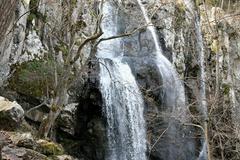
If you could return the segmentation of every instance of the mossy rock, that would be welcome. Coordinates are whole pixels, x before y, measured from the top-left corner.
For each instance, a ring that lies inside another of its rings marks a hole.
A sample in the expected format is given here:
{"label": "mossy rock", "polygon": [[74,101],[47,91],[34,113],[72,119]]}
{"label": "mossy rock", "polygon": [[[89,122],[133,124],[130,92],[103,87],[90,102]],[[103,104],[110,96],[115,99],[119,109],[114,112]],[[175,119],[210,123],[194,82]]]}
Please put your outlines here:
{"label": "mossy rock", "polygon": [[228,95],[229,94],[231,89],[231,85],[227,83],[223,83],[222,86],[222,90],[224,94],[224,95]]}
{"label": "mossy rock", "polygon": [[[34,97],[39,98],[46,96],[48,94],[50,94],[53,89],[54,83],[54,74],[55,70],[54,66],[54,61],[52,60],[34,60],[32,61],[23,63],[19,65],[14,66],[15,72],[9,81],[9,85],[8,87],[20,93]],[[57,72],[59,76],[61,76],[62,70],[58,65],[57,68]]]}
{"label": "mossy rock", "polygon": [[53,142],[45,140],[41,140],[43,139],[39,140],[36,142],[40,145],[39,146],[37,150],[44,154],[49,156],[50,155],[60,155],[64,154],[64,150],[62,146]]}
{"label": "mossy rock", "polygon": [[[219,4],[219,0],[205,0],[205,3],[208,5],[214,6],[218,4]],[[203,0],[196,0],[196,4],[199,5],[203,3]]]}

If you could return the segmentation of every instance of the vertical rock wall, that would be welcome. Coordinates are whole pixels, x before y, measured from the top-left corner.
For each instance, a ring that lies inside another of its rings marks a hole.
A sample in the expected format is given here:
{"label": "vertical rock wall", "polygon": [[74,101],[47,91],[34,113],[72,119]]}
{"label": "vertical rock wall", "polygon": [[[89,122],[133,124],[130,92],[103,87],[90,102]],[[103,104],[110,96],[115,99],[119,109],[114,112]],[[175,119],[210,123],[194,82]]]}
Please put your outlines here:
{"label": "vertical rock wall", "polygon": [[1,14],[0,20],[1,24],[0,22],[0,45],[3,40],[6,34],[8,28],[12,21],[14,15],[17,2],[17,0],[2,0],[0,3],[0,16]]}

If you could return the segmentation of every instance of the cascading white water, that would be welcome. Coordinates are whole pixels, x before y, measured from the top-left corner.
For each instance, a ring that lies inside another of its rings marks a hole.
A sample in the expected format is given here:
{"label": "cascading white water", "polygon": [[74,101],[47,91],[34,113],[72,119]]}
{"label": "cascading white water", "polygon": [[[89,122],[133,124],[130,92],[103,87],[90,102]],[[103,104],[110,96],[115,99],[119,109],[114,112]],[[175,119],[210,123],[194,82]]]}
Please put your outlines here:
{"label": "cascading white water", "polygon": [[197,41],[198,51],[200,54],[200,59],[199,57],[200,63],[200,93],[199,97],[200,103],[200,109],[201,113],[203,116],[205,137],[203,144],[203,146],[199,156],[199,160],[206,160],[208,159],[207,152],[208,147],[207,144],[208,143],[207,140],[207,128],[208,114],[206,97],[205,84],[206,77],[205,73],[204,56],[204,50],[203,39],[201,33],[201,29],[200,22],[199,18],[195,18],[195,25],[196,35]]}
{"label": "cascading white water", "polygon": [[[182,82],[179,78],[179,76],[177,72],[172,64],[163,54],[162,48],[160,47],[159,40],[156,30],[151,21],[144,6],[141,1],[142,0],[137,0],[137,1],[144,16],[145,21],[148,25],[147,29],[151,34],[154,41],[155,46],[156,50],[154,57],[155,57],[155,62],[157,66],[161,76],[162,84],[161,90],[162,94],[161,100],[163,104],[162,111],[164,114],[163,119],[162,126],[166,129],[163,138],[161,138],[159,145],[159,149],[161,149],[160,153],[162,159],[170,160],[181,159],[187,160],[191,160],[195,159],[195,143],[193,137],[192,127],[188,127],[181,125],[189,121],[187,113],[187,108],[185,104],[185,94],[184,87]],[[155,141],[154,144],[159,142]]]}
{"label": "cascading white water", "polygon": [[[100,62],[100,82],[101,90],[104,102],[103,112],[106,117],[107,121],[107,130],[108,146],[106,149],[106,160],[146,160],[146,138],[145,123],[143,113],[144,105],[141,93],[133,75],[130,68],[127,63],[124,63],[122,59],[123,55],[120,50],[121,40],[119,39],[112,39],[114,40],[105,41],[100,44],[98,50],[97,56]],[[102,28],[104,33],[102,37],[107,37],[117,35],[117,10],[114,5],[107,1],[103,6],[103,10],[104,18],[102,24]]]}
{"label": "cascading white water", "polygon": [[108,142],[107,155],[106,160],[145,160],[146,144],[146,139],[144,122],[143,113],[143,104],[142,97],[134,78],[128,65],[121,62],[121,57],[120,59],[116,58],[117,59],[107,59],[100,61],[105,65],[101,67],[100,77],[101,75],[101,89],[105,102],[104,114],[107,118],[108,127],[107,130]]}
{"label": "cascading white water", "polygon": [[194,22],[194,26],[196,37],[196,46],[197,52],[199,55],[200,78],[199,102],[199,106],[198,109],[202,115],[204,126],[203,124],[204,132],[206,133],[203,133],[205,138],[204,139],[202,143],[202,149],[199,156],[199,160],[206,160],[211,156],[207,154],[209,154],[208,141],[208,123],[207,125],[208,117],[208,113],[206,97],[206,81],[205,64],[205,59],[203,38],[201,30],[201,27],[200,18],[199,18],[197,9],[196,9],[193,1],[189,0],[184,0],[184,2],[187,8],[190,13],[189,18]]}
{"label": "cascading white water", "polygon": [[156,63],[160,72],[162,80],[162,92],[163,90],[162,97],[163,101],[164,99],[164,105],[169,108],[173,115],[176,112],[179,118],[184,118],[180,116],[185,116],[186,109],[185,104],[185,97],[184,88],[182,83],[174,67],[168,59],[163,55],[162,50],[160,46],[156,30],[150,19],[144,6],[141,1],[142,0],[137,0],[138,3],[143,14],[145,20],[148,26],[147,28],[150,32],[153,38],[156,50],[155,55],[156,59]]}

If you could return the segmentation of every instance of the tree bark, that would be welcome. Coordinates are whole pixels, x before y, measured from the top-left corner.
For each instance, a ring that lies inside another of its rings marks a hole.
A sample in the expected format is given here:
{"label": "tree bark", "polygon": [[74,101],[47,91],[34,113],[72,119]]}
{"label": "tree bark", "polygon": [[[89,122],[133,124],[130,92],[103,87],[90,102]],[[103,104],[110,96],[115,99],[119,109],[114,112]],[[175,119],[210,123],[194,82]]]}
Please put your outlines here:
{"label": "tree bark", "polygon": [[57,93],[57,96],[53,98],[53,101],[51,105],[50,111],[46,119],[41,124],[39,130],[39,136],[45,138],[49,137],[48,136],[52,137],[50,130],[54,128],[53,127],[55,124],[55,122],[61,112],[61,111],[66,103],[67,89],[67,85],[65,81],[62,82],[65,82],[65,85],[62,85],[59,89]]}

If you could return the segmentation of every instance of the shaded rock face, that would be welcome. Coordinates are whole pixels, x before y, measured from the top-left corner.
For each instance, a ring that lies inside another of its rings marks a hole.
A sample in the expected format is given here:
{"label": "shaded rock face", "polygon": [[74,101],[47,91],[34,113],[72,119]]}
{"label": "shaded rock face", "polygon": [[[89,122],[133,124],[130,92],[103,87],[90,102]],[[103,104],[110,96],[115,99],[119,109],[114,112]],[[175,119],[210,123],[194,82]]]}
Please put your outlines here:
{"label": "shaded rock face", "polygon": [[5,97],[0,97],[0,129],[9,130],[13,130],[18,126],[19,126],[23,119],[24,115],[24,111],[20,105],[14,101],[15,102],[11,102],[4,98]]}
{"label": "shaded rock face", "polygon": [[58,127],[63,131],[69,134],[70,135],[74,136],[75,134],[76,118],[76,112],[78,104],[79,103],[72,103],[70,104],[69,104],[65,107],[64,108],[59,117],[57,121],[58,121],[57,124],[58,122]]}
{"label": "shaded rock face", "polygon": [[106,141],[105,132],[104,121],[102,117],[102,107],[101,103],[102,103],[101,95],[99,89],[95,87],[88,84],[86,91],[84,96],[80,98],[79,105],[77,112],[77,123],[76,136],[80,138],[80,141],[82,141],[85,143],[84,146],[81,146],[81,149],[84,154],[90,156],[89,159],[93,159],[98,160],[104,159],[104,146]]}
{"label": "shaded rock face", "polygon": [[[16,20],[17,19],[21,16],[22,16],[15,24],[14,21],[8,21],[10,22],[9,27],[8,29],[12,31],[6,36],[4,36],[4,38],[0,44],[0,72],[0,86],[2,86],[4,81],[9,77],[11,64],[15,64],[15,63],[19,62],[19,57],[20,59],[24,46],[24,42],[26,35],[26,27],[27,19],[28,13],[27,15],[28,8],[29,6],[28,1],[15,1],[15,9],[14,7],[12,11],[11,9],[11,15],[12,13]],[[5,2],[8,3],[10,2]]]}
{"label": "shaded rock face", "polygon": [[15,0],[3,0],[0,5],[0,14],[2,15],[0,21],[1,22],[0,25],[0,38],[1,36],[0,40],[0,44],[2,42],[3,38],[4,38],[8,28],[14,15],[14,13],[16,6],[17,1]]}
{"label": "shaded rock face", "polygon": [[87,160],[100,160],[104,159],[105,151],[104,151],[106,140],[105,120],[102,114],[102,101],[101,94],[99,89],[98,72],[99,67],[96,60],[94,63],[89,63],[89,75],[84,84],[80,83],[81,82],[77,83],[73,86],[75,94],[69,99],[75,100],[76,103],[71,104],[64,109],[60,116],[58,120],[57,131],[58,132],[57,139],[63,146],[68,153],[75,156],[79,158],[83,158]]}

